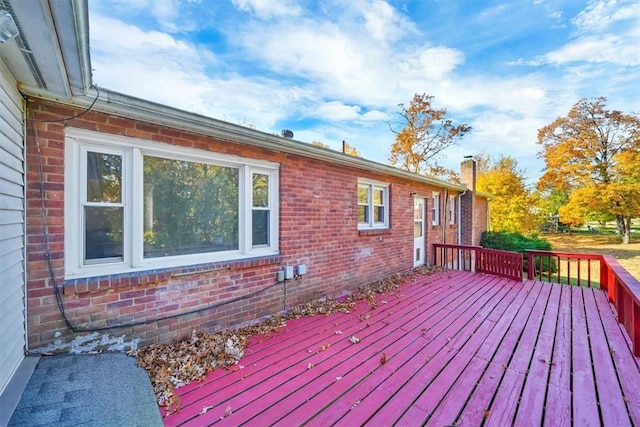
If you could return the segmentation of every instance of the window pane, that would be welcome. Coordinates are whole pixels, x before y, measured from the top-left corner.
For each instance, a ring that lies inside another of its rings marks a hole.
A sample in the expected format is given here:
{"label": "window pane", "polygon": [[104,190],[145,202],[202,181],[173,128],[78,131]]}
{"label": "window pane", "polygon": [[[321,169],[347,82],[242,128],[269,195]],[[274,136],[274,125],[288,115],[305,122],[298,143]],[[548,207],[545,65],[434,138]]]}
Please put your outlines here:
{"label": "window pane", "polygon": [[384,206],[375,206],[374,209],[374,222],[378,223],[382,223],[385,221],[384,214]]}
{"label": "window pane", "polygon": [[235,250],[239,247],[238,227],[239,215],[239,170],[236,168],[144,156],[144,257],[156,257]]}
{"label": "window pane", "polygon": [[269,205],[268,194],[269,186],[269,176],[264,174],[253,174],[253,207],[268,207]]}
{"label": "window pane", "polygon": [[122,191],[122,155],[105,154],[93,152],[87,152],[87,202],[101,202],[120,203]]}
{"label": "window pane", "polygon": [[363,223],[369,223],[369,207],[360,205],[359,207],[358,205],[358,222]]}
{"label": "window pane", "polygon": [[418,221],[414,222],[414,237],[421,237],[422,235],[422,221]]}
{"label": "window pane", "polygon": [[375,205],[383,205],[384,203],[384,191],[379,189],[375,189],[373,193],[374,193],[374,200],[373,200]]}
{"label": "window pane", "polygon": [[253,210],[252,215],[252,227],[253,225],[252,244],[254,246],[269,245],[269,225],[270,211],[266,210]]}
{"label": "window pane", "polygon": [[364,205],[368,205],[369,203],[369,190],[367,186],[359,186],[358,189],[358,204]]}
{"label": "window pane", "polygon": [[123,208],[119,207],[105,207],[85,206],[84,210],[85,234],[84,260],[90,260],[112,258],[117,261],[123,259]]}

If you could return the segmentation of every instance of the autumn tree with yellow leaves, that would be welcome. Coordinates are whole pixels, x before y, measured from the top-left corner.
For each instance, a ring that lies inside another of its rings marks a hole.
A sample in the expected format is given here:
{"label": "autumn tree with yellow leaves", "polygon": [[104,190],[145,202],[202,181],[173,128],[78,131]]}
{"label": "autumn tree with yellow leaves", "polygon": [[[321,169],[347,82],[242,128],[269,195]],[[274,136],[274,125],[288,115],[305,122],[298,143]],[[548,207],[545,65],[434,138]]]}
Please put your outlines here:
{"label": "autumn tree with yellow leaves", "polygon": [[[342,152],[345,154],[355,157],[362,158],[362,156],[360,152],[355,148],[357,147],[352,146],[345,141],[343,141],[342,146]],[[316,146],[328,149],[331,149],[328,145],[320,141],[313,141],[309,144]]]}
{"label": "autumn tree with yellow leaves", "polygon": [[586,219],[590,216],[601,216],[614,215],[622,243],[630,243],[631,219],[640,216],[640,116],[606,109],[606,97],[582,99],[573,106],[566,117],[560,117],[538,131],[538,142],[542,147],[541,156],[546,162],[544,173],[537,184],[540,190],[558,190],[567,192],[569,196],[568,202],[559,209],[560,221],[575,222],[580,219]]}
{"label": "autumn tree with yellow leaves", "polygon": [[454,120],[448,117],[446,109],[435,109],[432,104],[434,97],[426,94],[415,94],[408,107],[403,104],[399,104],[399,111],[401,130],[397,131],[389,124],[390,130],[396,134],[396,138],[391,147],[390,161],[391,165],[416,173],[422,173],[429,171],[428,162],[440,154],[443,150],[456,144],[470,131],[471,127],[465,124],[455,125]]}
{"label": "autumn tree with yellow leaves", "polygon": [[490,193],[492,196],[489,202],[490,218],[492,231],[501,231],[515,233],[530,234],[538,230],[539,221],[535,207],[536,201],[534,196],[526,185],[523,171],[518,168],[518,163],[514,158],[501,156],[496,162],[489,162],[485,157],[485,164],[479,172],[477,179],[477,187],[479,191]]}

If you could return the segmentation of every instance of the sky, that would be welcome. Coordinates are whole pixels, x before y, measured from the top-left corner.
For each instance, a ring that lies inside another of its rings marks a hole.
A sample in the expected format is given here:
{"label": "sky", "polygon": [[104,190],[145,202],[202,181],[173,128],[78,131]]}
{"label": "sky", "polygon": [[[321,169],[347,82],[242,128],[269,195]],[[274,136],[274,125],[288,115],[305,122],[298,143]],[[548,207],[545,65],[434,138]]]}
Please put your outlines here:
{"label": "sky", "polygon": [[608,109],[640,113],[640,2],[633,0],[578,1],[574,0],[460,0],[89,0],[90,48],[94,82],[97,86],[278,135],[284,128],[293,131],[295,140],[306,142],[319,141],[338,151],[344,139],[365,158],[387,164],[395,135],[389,127],[399,128],[399,104],[408,105],[415,93],[432,95],[435,108],[446,108],[450,119],[473,127],[459,145],[446,149],[436,163],[457,171],[464,155],[514,156],[529,183],[535,184],[545,165],[538,155],[537,130],[563,115],[581,98],[606,96]]}

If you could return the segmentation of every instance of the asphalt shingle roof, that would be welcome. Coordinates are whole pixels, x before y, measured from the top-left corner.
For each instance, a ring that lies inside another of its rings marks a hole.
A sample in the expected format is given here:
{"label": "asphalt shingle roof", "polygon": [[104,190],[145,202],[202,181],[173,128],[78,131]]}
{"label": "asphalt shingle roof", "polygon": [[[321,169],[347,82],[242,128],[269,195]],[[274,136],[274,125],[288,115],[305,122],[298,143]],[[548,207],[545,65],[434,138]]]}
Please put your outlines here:
{"label": "asphalt shingle roof", "polygon": [[74,425],[109,426],[162,426],[163,422],[146,372],[136,364],[136,359],[120,353],[103,353],[92,355],[59,355],[41,358],[36,367],[9,422],[9,426],[69,426]]}

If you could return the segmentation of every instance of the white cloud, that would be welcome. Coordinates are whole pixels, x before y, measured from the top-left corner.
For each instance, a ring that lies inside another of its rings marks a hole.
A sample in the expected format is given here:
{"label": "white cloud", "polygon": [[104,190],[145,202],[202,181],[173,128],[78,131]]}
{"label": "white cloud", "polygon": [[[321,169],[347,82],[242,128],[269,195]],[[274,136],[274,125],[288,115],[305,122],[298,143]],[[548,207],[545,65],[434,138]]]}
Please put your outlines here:
{"label": "white cloud", "polygon": [[301,15],[302,10],[296,1],[292,0],[232,0],[232,2],[238,10],[245,12],[253,13],[260,18],[267,19],[277,17],[292,17]]}
{"label": "white cloud", "polygon": [[[630,13],[637,9],[632,3],[593,2],[572,21],[578,30],[570,38],[560,39],[560,47],[534,59],[521,59],[511,64],[537,66],[531,70],[514,67],[503,75],[490,60],[477,61],[472,52],[464,51],[468,44],[450,45],[427,37],[408,17],[381,0],[327,0],[321,4],[328,10],[303,10],[301,4],[263,0],[233,0],[236,8],[262,19],[250,19],[250,25],[236,25],[215,29],[224,33],[225,46],[214,52],[210,44],[199,44],[186,32],[175,32],[162,21],[180,22],[185,19],[185,3],[168,3],[156,10],[153,5],[163,1],[141,0],[133,5],[161,21],[160,30],[147,30],[107,17],[109,11],[91,9],[91,52],[96,84],[121,92],[235,123],[245,122],[263,131],[278,133],[282,127],[293,129],[296,139],[309,142],[317,139],[339,151],[342,139],[356,147],[365,157],[386,163],[394,137],[385,122],[393,119],[399,102],[408,103],[415,92],[434,95],[437,107],[446,107],[453,119],[474,126],[462,145],[448,151],[440,164],[456,170],[463,155],[485,151],[493,155],[514,155],[534,175],[542,168],[535,156],[537,129],[569,111],[570,106],[583,96],[609,95],[613,91],[634,85],[633,73],[615,72],[616,67],[639,66],[638,43],[640,26],[628,25]],[[486,10],[482,25],[507,24],[517,10],[511,6]],[[549,16],[549,25],[570,20],[559,11]],[[605,12],[607,25],[595,22],[596,9]]]}
{"label": "white cloud", "polygon": [[606,31],[612,29],[613,25],[622,21],[630,20],[635,22],[636,27],[640,22],[640,3],[633,1],[608,0],[604,1],[590,1],[587,7],[581,12],[576,17],[573,21],[579,31],[589,33]]}
{"label": "white cloud", "polygon": [[414,24],[385,1],[381,0],[374,0],[372,1],[358,2],[354,4],[354,8],[358,9],[363,15],[365,20],[365,28],[374,40],[381,42],[389,42],[396,41],[404,35],[417,32]]}
{"label": "white cloud", "polygon": [[559,64],[583,61],[587,62],[600,63],[606,62],[629,66],[640,65],[640,45],[630,43],[630,40],[610,34],[599,36],[582,37],[574,41],[567,44],[559,49],[549,53],[544,58],[551,63]]}
{"label": "white cloud", "polygon": [[320,103],[313,108],[313,116],[317,118],[334,121],[351,120],[358,118],[360,110],[360,106],[350,105],[346,105],[338,101],[331,101],[324,103]]}

